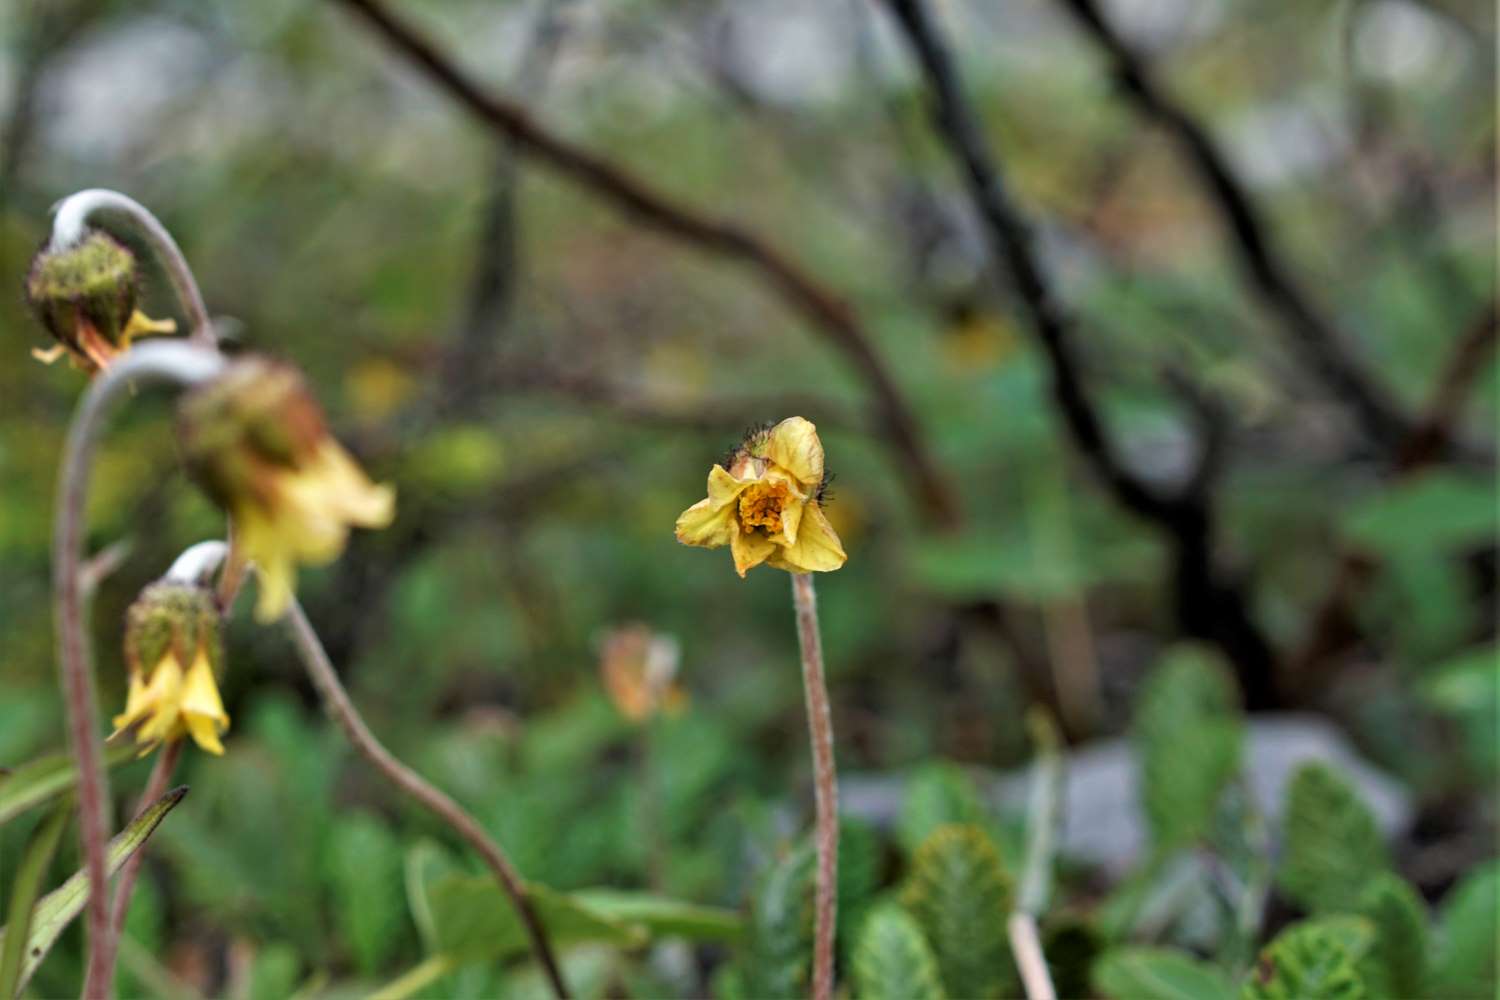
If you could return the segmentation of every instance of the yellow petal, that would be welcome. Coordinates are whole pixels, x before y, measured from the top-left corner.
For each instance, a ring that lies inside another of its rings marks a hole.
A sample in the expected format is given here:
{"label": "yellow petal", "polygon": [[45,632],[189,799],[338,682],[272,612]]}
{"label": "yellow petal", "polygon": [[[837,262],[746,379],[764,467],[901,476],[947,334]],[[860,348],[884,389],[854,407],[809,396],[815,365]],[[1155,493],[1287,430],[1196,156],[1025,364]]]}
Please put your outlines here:
{"label": "yellow petal", "polygon": [[168,739],[178,725],[183,677],[181,666],[172,654],[167,653],[152,672],[143,697],[145,721],[137,731],[137,742],[154,744]]}
{"label": "yellow petal", "polygon": [[141,334],[165,334],[176,333],[177,325],[174,319],[153,320],[138,309],[133,311],[121,333],[121,343],[128,346],[134,337]]}
{"label": "yellow petal", "polygon": [[203,716],[227,728],[228,721],[206,651],[200,650],[184,680],[181,698],[181,709],[185,714]]}
{"label": "yellow petal", "polygon": [[205,716],[190,713],[184,716],[187,729],[196,744],[202,749],[215,755],[222,756],[225,751],[219,737],[219,729],[213,720]]}
{"label": "yellow petal", "polygon": [[111,720],[115,729],[115,735],[141,717],[148,706],[146,695],[146,686],[139,672],[132,670],[129,681],[125,710]]}
{"label": "yellow petal", "polygon": [[55,344],[51,348],[45,349],[32,347],[31,356],[36,360],[46,365],[51,365],[66,353],[66,347],[61,344]]}
{"label": "yellow petal", "polygon": [[253,507],[245,506],[232,519],[237,540],[247,559],[255,565],[259,584],[257,601],[254,614],[259,623],[270,623],[280,618],[287,608],[294,590],[295,570],[291,553],[275,533],[275,527]]}
{"label": "yellow petal", "polygon": [[678,517],[675,530],[678,541],[684,544],[706,547],[719,547],[730,543],[735,500],[752,482],[737,479],[721,466],[716,464],[708,476],[708,496],[686,510]]}
{"label": "yellow petal", "polygon": [[792,545],[797,541],[799,528],[806,506],[805,502],[788,502],[781,511],[782,532],[775,540],[779,543],[785,545]]}
{"label": "yellow petal", "polygon": [[705,498],[684,511],[676,520],[675,531],[677,540],[683,544],[706,547],[720,547],[730,542],[734,512],[734,507],[727,505],[715,506],[712,498]]}
{"label": "yellow petal", "polygon": [[815,485],[824,478],[824,450],[813,423],[801,417],[791,417],[782,421],[771,430],[767,444],[767,456],[770,461],[784,469],[805,484]]}
{"label": "yellow petal", "polygon": [[741,530],[735,521],[732,525],[731,545],[736,571],[743,578],[748,570],[764,562],[778,548],[767,535],[757,531],[748,533]]}
{"label": "yellow petal", "polygon": [[824,572],[838,569],[843,565],[847,557],[837,536],[819,506],[810,502],[806,507],[796,542],[778,549],[773,564],[780,568],[801,572]]}
{"label": "yellow petal", "polygon": [[321,484],[325,501],[347,522],[362,527],[375,529],[387,527],[394,518],[395,494],[390,486],[373,484],[352,458],[337,442],[330,437],[321,446],[311,469],[311,476]]}

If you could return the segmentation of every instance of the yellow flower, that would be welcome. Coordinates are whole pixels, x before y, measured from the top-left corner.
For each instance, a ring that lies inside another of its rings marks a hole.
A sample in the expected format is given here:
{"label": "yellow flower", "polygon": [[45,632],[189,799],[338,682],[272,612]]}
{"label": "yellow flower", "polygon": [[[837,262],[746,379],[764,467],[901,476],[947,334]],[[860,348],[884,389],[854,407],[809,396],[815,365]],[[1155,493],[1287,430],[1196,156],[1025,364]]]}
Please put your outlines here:
{"label": "yellow flower", "polygon": [[27,299],[41,322],[58,341],[50,350],[32,349],[34,359],[50,365],[67,353],[74,367],[92,374],[107,368],[141,334],[175,332],[174,320],[152,320],[135,307],[137,288],[135,257],[127,248],[103,232],[94,231],[75,246],[57,250],[44,249],[35,257],[26,282]]}
{"label": "yellow flower", "polygon": [[712,548],[729,544],[739,576],[761,563],[792,572],[824,572],[839,569],[848,558],[820,506],[825,483],[824,450],[813,423],[801,417],[790,417],[769,429],[753,432],[728,461],[729,469],[717,463],[708,476],[708,496],[682,513],[676,521],[676,537],[681,543]]}
{"label": "yellow flower", "polygon": [[600,671],[608,695],[622,715],[633,722],[641,723],[661,712],[674,716],[686,705],[686,693],[675,682],[680,654],[676,641],[669,636],[657,634],[644,625],[633,624],[616,628],[606,636],[601,652]]}
{"label": "yellow flower", "polygon": [[350,526],[382,528],[394,517],[394,490],[373,484],[338,442],[328,434],[322,413],[295,368],[252,356],[235,362],[223,375],[184,397],[178,425],[192,472],[207,492],[230,513],[237,551],[256,565],[261,580],[255,616],[262,621],[272,621],[284,613],[294,589],[296,565],[329,563],[343,550]]}
{"label": "yellow flower", "polygon": [[218,613],[211,594],[201,587],[164,580],[145,589],[127,613],[125,652],[130,676],[126,707],[113,721],[117,732],[134,726],[134,737],[144,754],[161,744],[190,735],[199,747],[218,756],[224,752],[220,737],[230,727],[214,676],[222,661]]}

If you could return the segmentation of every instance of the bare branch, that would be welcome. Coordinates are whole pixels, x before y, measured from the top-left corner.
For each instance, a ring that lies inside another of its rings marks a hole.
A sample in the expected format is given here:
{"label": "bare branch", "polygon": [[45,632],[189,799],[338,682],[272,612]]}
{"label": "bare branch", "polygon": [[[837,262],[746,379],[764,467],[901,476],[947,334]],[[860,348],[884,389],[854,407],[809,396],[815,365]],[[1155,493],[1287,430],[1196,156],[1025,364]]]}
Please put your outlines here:
{"label": "bare branch", "polygon": [[998,164],[963,93],[951,55],[922,0],[886,0],[908,40],[933,93],[931,112],[935,129],[958,162],[987,235],[995,267],[1004,267],[1028,315],[1051,372],[1053,397],[1076,451],[1120,504],[1157,527],[1165,535],[1174,553],[1177,614],[1183,631],[1220,644],[1235,665],[1249,706],[1265,708],[1276,702],[1271,647],[1250,617],[1244,596],[1214,565],[1212,519],[1205,474],[1212,471],[1217,446],[1209,440],[1202,471],[1176,492],[1162,492],[1133,471],[1115,449],[1084,385],[1083,368],[1074,343],[1075,318],[1055,295],[1039,259],[1030,222],[1012,198]]}
{"label": "bare branch", "polygon": [[374,0],[339,0],[431,79],[490,128],[509,137],[521,149],[613,205],[642,224],[701,249],[745,265],[754,271],[842,351],[871,389],[886,434],[911,470],[913,487],[925,513],[938,524],[953,525],[959,518],[957,501],[921,439],[919,423],[861,321],[850,305],[760,236],[732,221],[682,205],[633,174],[549,131],[518,106],[488,92],[417,32]]}
{"label": "bare branch", "polygon": [[1353,355],[1344,336],[1297,285],[1291,268],[1279,257],[1266,226],[1243,184],[1206,130],[1179,104],[1155,83],[1146,65],[1104,18],[1095,0],[1060,0],[1074,14],[1108,56],[1112,75],[1143,115],[1157,122],[1177,140],[1218,210],[1246,280],[1257,290],[1267,308],[1279,317],[1297,352],[1327,387],[1351,407],[1369,438],[1393,451],[1410,432],[1410,422]]}

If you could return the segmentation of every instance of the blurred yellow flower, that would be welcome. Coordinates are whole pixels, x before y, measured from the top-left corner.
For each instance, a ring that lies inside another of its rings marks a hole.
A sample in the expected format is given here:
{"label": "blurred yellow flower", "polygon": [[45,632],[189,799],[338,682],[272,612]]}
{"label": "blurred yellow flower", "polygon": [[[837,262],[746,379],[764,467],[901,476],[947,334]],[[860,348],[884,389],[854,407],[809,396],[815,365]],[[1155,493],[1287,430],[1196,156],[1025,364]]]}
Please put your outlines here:
{"label": "blurred yellow flower", "polygon": [[685,706],[688,697],[675,680],[680,660],[680,650],[676,641],[669,636],[655,633],[645,625],[631,624],[614,629],[606,636],[601,650],[600,673],[608,695],[620,713],[633,722],[640,723],[660,713],[675,715]]}
{"label": "blurred yellow flower", "polygon": [[824,572],[839,569],[847,558],[838,537],[820,507],[825,483],[824,450],[813,423],[801,417],[791,417],[770,428],[753,432],[728,460],[729,469],[717,463],[708,476],[708,496],[683,512],[676,521],[676,537],[681,543],[712,548],[729,544],[739,576],[761,563],[791,572]]}
{"label": "blurred yellow flower", "polygon": [[58,250],[44,249],[35,256],[26,281],[26,296],[34,312],[58,343],[48,350],[32,349],[34,359],[50,365],[67,353],[75,368],[93,374],[106,368],[131,346],[133,338],[142,334],[175,332],[174,320],[152,320],[135,307],[137,292],[135,256],[124,246],[104,232],[92,232],[76,246]]}
{"label": "blurred yellow flower", "polygon": [[203,588],[164,580],[145,589],[127,613],[125,652],[130,676],[126,707],[112,720],[117,732],[132,727],[142,754],[188,733],[199,747],[218,756],[224,752],[220,738],[231,723],[224,709],[214,674],[222,661],[218,613],[211,594]]}
{"label": "blurred yellow flower", "polygon": [[343,549],[350,526],[382,528],[394,517],[394,490],[372,484],[348,453],[329,435],[321,412],[296,368],[251,356],[235,362],[222,376],[184,396],[178,424],[191,471],[211,497],[230,513],[237,552],[256,565],[261,580],[255,616],[264,623],[284,614],[294,589],[296,565],[330,563]]}

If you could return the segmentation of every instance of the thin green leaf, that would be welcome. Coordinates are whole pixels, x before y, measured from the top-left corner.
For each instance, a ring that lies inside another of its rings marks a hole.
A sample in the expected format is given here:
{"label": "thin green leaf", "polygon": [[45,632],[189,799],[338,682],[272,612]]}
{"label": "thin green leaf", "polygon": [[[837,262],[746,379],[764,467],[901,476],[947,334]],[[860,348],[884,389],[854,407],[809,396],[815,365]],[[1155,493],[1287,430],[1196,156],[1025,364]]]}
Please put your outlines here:
{"label": "thin green leaf", "polygon": [[[0,776],[0,826],[21,813],[73,789],[77,781],[77,772],[71,754],[62,753],[45,756],[21,765]],[[111,769],[136,758],[139,749],[128,739],[105,744],[104,750],[104,766]]]}
{"label": "thin green leaf", "polygon": [[[84,908],[90,891],[89,880],[85,872],[79,871],[38,902],[31,915],[31,929],[26,942],[25,956],[19,986],[22,990],[65,928]],[[113,876],[129,857],[145,843],[163,819],[187,795],[188,787],[181,786],[168,792],[146,809],[121,833],[111,840],[107,854],[107,871]],[[0,931],[0,941],[9,936],[7,932]]]}
{"label": "thin green leaf", "polygon": [[1107,952],[1095,962],[1092,972],[1093,987],[1102,995],[1119,1000],[1232,1000],[1235,994],[1234,987],[1226,975],[1216,967],[1177,952],[1153,948],[1123,948]]}
{"label": "thin green leaf", "polygon": [[72,813],[72,798],[64,798],[42,822],[30,838],[15,876],[8,908],[7,928],[15,928],[17,932],[7,935],[0,951],[0,999],[17,996],[26,939],[30,929],[33,906],[64,829]]}
{"label": "thin green leaf", "polygon": [[[427,896],[431,904],[437,951],[459,960],[500,959],[528,952],[530,945],[528,934],[512,903],[491,878],[478,876],[446,876],[428,888]],[[567,896],[534,883],[528,887],[537,913],[555,946],[597,941],[632,947],[646,943],[647,935],[640,926],[618,920],[596,911]]]}
{"label": "thin green leaf", "polygon": [[676,936],[696,941],[734,942],[742,936],[743,921],[739,914],[729,910],[685,902],[647,893],[600,888],[576,891],[568,894],[568,898],[594,912],[610,919],[642,927],[652,937]]}

